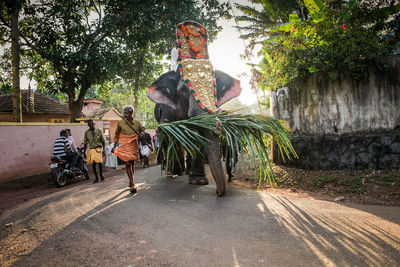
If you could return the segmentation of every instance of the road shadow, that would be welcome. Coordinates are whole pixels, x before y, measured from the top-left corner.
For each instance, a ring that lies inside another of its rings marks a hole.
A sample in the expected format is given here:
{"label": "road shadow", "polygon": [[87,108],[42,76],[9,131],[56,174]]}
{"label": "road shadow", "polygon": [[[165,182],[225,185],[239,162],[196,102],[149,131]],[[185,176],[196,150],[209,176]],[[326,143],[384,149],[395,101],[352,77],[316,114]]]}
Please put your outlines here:
{"label": "road shadow", "polygon": [[[268,266],[309,265],[313,266],[330,265],[346,266],[363,265],[384,265],[393,266],[400,261],[399,249],[400,245],[398,226],[379,218],[371,218],[369,213],[328,202],[294,198],[257,192],[228,185],[227,195],[222,198],[216,197],[215,185],[211,180],[208,186],[195,186],[187,184],[187,177],[168,178],[159,176],[159,166],[137,170],[135,180],[139,188],[138,194],[131,195],[126,186],[128,179],[122,175],[98,185],[75,188],[29,207],[26,212],[13,215],[16,220],[16,230],[32,222],[32,229],[43,229],[47,234],[32,231],[20,232],[9,232],[1,243],[11,247],[12,243],[8,237],[13,236],[14,240],[30,238],[32,246],[26,245],[11,261],[16,266],[36,265],[67,266],[83,265],[122,266],[134,265],[139,266]],[[2,247],[1,255],[7,247]]]}

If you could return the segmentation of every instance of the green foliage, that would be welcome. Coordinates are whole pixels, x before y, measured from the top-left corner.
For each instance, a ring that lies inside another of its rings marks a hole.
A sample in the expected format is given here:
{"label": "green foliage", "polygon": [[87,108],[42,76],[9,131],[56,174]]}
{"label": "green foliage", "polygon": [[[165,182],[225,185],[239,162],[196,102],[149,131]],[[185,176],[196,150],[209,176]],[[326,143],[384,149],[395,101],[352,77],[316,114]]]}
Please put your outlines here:
{"label": "green foliage", "polygon": [[[398,43],[400,27],[399,4],[394,5],[394,1],[381,1],[377,3],[373,1],[354,1],[335,0],[326,2],[326,7],[315,11],[309,11],[311,18],[294,23],[290,31],[281,31],[279,37],[264,43],[263,51],[266,56],[260,71],[263,75],[261,85],[265,89],[275,89],[286,85],[296,77],[303,77],[318,71],[325,72],[333,79],[337,78],[340,72],[346,72],[356,78],[362,78],[369,66],[374,65],[381,66],[382,59],[391,54]],[[318,2],[309,0],[305,3]]]}
{"label": "green foliage", "polygon": [[143,88],[136,94],[132,85],[126,83],[122,80],[116,80],[104,83],[95,87],[94,93],[94,97],[101,99],[104,101],[102,105],[105,107],[113,107],[119,111],[122,115],[123,109],[126,105],[134,106],[135,97],[138,97],[138,103],[137,112],[135,112],[136,118],[146,123],[146,128],[156,128],[157,123],[153,115],[154,107],[155,104],[149,100],[146,94],[146,90]]}
{"label": "green foliage", "polygon": [[[246,50],[246,56],[249,56],[257,44],[263,43],[268,39],[276,37],[278,32],[272,32],[271,29],[272,28],[279,24],[289,22],[289,15],[294,12],[302,17],[306,16],[305,10],[302,3],[297,0],[290,0],[286,1],[276,0],[250,0],[251,5],[245,5],[237,3],[234,5],[243,13],[235,18],[238,22],[245,22],[245,26],[240,26],[236,27],[241,31],[240,39],[249,40],[249,44]],[[262,9],[258,8],[261,4]]]}
{"label": "green foliage", "polygon": [[138,96],[139,104],[137,108],[138,112],[137,117],[138,118],[145,122],[146,128],[147,129],[155,129],[159,126],[154,116],[154,111],[155,103],[150,100],[147,96],[147,91],[145,90],[141,90]]}
{"label": "green foliage", "polygon": [[[270,150],[269,150],[271,139],[278,145],[281,155],[290,159],[290,154],[297,156],[292,146],[289,138],[291,134],[291,130],[286,126],[284,122],[274,118],[260,115],[238,114],[231,115],[226,111],[216,114],[205,113],[187,120],[160,124],[159,129],[160,129],[159,136],[160,147],[166,147],[168,160],[176,161],[176,157],[180,154],[177,150],[182,146],[189,154],[202,153],[202,147],[207,148],[209,143],[207,139],[198,133],[199,129],[210,131],[222,138],[224,138],[231,155],[236,155],[235,151],[241,152],[248,151],[254,161],[260,166],[259,173],[259,181],[268,181],[271,185],[275,184],[272,168],[269,156]],[[231,160],[232,166],[235,166],[236,160],[233,156]],[[243,153],[239,154],[243,157]]]}
{"label": "green foliage", "polygon": [[[27,57],[25,68],[29,71],[30,77],[36,81],[41,89],[61,93],[68,96],[72,117],[79,116],[87,90],[94,85],[103,83],[114,79],[121,78],[134,85],[135,93],[150,82],[149,77],[159,66],[163,56],[169,52],[174,43],[175,35],[175,28],[178,22],[188,19],[196,20],[210,29],[209,35],[212,40],[220,29],[216,24],[219,18],[227,15],[227,4],[220,3],[216,0],[208,0],[196,1],[189,0],[181,1],[104,0],[97,1],[65,0],[61,1],[31,1],[21,2],[22,6],[19,26],[23,56]],[[9,42],[10,32],[9,14],[6,9],[2,8],[0,14],[0,39],[3,44]],[[11,69],[2,68],[6,71]],[[7,60],[2,61],[7,64]]]}
{"label": "green foliage", "polygon": [[12,84],[1,77],[0,80],[0,94],[8,94],[12,93]]}

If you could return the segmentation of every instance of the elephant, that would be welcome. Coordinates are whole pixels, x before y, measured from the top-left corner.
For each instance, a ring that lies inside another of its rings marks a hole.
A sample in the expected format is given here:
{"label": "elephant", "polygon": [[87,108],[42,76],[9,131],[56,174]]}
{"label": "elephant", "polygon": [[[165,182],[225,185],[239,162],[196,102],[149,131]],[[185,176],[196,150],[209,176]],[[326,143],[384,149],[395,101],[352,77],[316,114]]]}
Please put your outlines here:
{"label": "elephant", "polygon": [[[174,109],[167,105],[163,104],[156,103],[154,110],[154,114],[155,118],[158,123],[173,121],[176,121],[176,113]],[[178,176],[182,175],[185,170],[184,155],[184,150],[178,157],[178,160],[175,162],[169,162],[168,170],[170,171],[172,175],[178,175]],[[157,156],[160,160],[162,165],[162,170],[165,170],[166,166],[166,148],[161,146]],[[189,169],[187,169],[187,174],[189,174]],[[186,166],[189,166],[187,162]]]}
{"label": "elephant", "polygon": [[[179,71],[170,71],[163,74],[154,81],[149,87],[147,93],[148,98],[157,104],[167,105],[171,110],[174,115],[167,119],[170,121],[177,120],[184,120],[205,113],[204,109],[200,108],[195,99],[192,95],[188,86],[180,77]],[[220,157],[219,137],[214,134],[210,131],[204,131],[200,133],[208,139],[210,143],[207,154],[211,172],[216,184],[217,188],[216,192],[218,196],[223,196],[226,191],[226,182]],[[240,81],[221,71],[215,70],[216,90],[217,101],[219,106],[240,95],[241,91]],[[189,177],[189,183],[203,185],[208,184],[208,180],[205,176],[204,163],[204,159],[200,156],[196,156],[192,159]]]}

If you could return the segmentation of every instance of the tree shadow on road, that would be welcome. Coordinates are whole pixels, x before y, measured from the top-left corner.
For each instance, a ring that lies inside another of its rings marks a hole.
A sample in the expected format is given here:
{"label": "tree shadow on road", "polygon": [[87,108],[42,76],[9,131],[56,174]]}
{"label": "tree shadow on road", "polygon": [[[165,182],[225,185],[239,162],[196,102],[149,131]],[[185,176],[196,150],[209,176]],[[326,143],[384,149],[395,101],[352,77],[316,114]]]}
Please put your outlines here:
{"label": "tree shadow on road", "polygon": [[[400,260],[399,226],[361,211],[329,202],[293,198],[265,193],[229,186],[227,194],[224,198],[216,198],[214,182],[207,186],[188,185],[185,176],[172,179],[156,176],[157,169],[148,168],[137,172],[138,193],[132,196],[125,187],[128,179],[123,175],[94,187],[84,186],[51,198],[49,202],[37,203],[29,208],[28,216],[22,216],[18,223],[21,227],[33,220],[38,229],[41,224],[45,233],[29,232],[13,232],[15,238],[34,240],[30,247],[26,246],[9,261],[18,266],[31,265],[100,265],[124,266],[131,265],[214,266],[218,265],[225,266],[241,265],[245,266],[332,265],[393,265]],[[9,239],[2,243],[9,247],[16,245]],[[52,215],[52,219],[42,222],[43,218]],[[31,212],[37,207],[41,212]],[[59,209],[63,205],[68,208]]]}

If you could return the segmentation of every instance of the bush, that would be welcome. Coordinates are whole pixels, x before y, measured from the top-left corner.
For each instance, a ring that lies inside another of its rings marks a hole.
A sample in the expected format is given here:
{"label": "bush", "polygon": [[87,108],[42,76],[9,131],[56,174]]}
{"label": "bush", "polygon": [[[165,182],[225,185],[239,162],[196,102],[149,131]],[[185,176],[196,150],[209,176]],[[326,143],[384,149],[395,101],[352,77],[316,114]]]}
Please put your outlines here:
{"label": "bush", "polygon": [[325,10],[318,12],[318,18],[311,18],[294,24],[291,31],[284,34],[273,42],[265,43],[264,50],[273,60],[266,65],[264,77],[264,88],[273,89],[286,85],[296,77],[302,77],[317,71],[327,72],[332,79],[337,78],[340,71],[345,71],[357,79],[362,77],[369,66],[374,65],[385,67],[381,64],[382,59],[390,55],[399,44],[399,5],[393,5],[394,1],[380,1],[386,3],[372,3],[375,1],[352,1],[335,0],[327,2]]}

